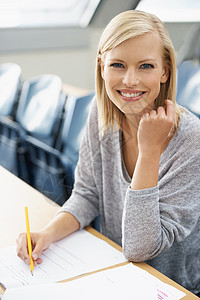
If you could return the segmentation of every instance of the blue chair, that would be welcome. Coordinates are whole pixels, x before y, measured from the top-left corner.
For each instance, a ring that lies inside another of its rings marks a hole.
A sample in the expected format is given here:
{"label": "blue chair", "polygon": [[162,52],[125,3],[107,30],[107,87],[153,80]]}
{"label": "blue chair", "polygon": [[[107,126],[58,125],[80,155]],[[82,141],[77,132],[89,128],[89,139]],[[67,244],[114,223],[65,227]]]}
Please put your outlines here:
{"label": "blue chair", "polygon": [[16,110],[17,103],[19,96],[20,91],[22,82],[21,77],[21,69],[19,65],[12,63],[6,63],[0,65],[0,116],[2,116],[12,118],[14,117]]}
{"label": "blue chair", "polygon": [[185,107],[200,118],[200,58],[200,25],[198,24],[193,26],[190,31],[183,44],[177,56],[177,98],[176,96],[177,103]]}
{"label": "blue chair", "polygon": [[[73,96],[69,96],[66,103],[66,113],[62,130],[61,138],[56,146],[61,148],[61,154],[60,158],[65,172],[64,183],[68,190],[69,191],[73,189],[74,179],[74,173],[76,165],[78,161],[80,145],[84,135],[85,131],[86,123],[88,116],[91,102],[95,94],[93,92],[83,97],[77,98]],[[90,226],[101,232],[100,217],[99,215],[91,222]]]}
{"label": "blue chair", "polygon": [[19,125],[12,121],[15,117],[15,114],[19,97],[19,93],[21,88],[21,68],[17,64],[11,63],[0,64],[0,127],[0,165],[7,169],[11,172],[18,176],[19,175],[18,164],[18,151],[17,151],[19,144]]}
{"label": "blue chair", "polygon": [[30,184],[35,188],[52,200],[60,205],[64,204],[71,194],[74,182],[74,171],[78,158],[80,143],[84,133],[85,124],[88,116],[89,109],[89,105],[93,97],[94,93],[92,93],[86,96],[78,98],[71,96],[68,97],[66,102],[63,122],[58,135],[55,147],[50,146],[45,144],[34,137],[27,135],[25,140],[27,152],[26,153],[26,164],[29,170],[30,178]]}
{"label": "blue chair", "polygon": [[61,206],[71,194],[71,186],[68,188],[65,184],[65,173],[62,165],[60,159],[60,151],[48,145],[47,145],[33,137],[27,135],[26,140],[26,154],[25,159],[27,168],[29,171],[29,184],[49,198]]}
{"label": "blue chair", "polygon": [[200,118],[200,64],[196,64],[195,62],[191,61],[184,61],[178,68],[177,90],[177,103],[185,107],[196,115]]}
{"label": "blue chair", "polygon": [[63,115],[63,111],[65,103],[66,97],[62,92],[62,84],[61,80],[57,75],[51,74],[44,74],[25,81],[23,85],[18,107],[16,115],[16,120],[20,125],[23,130],[29,135],[34,137],[48,145],[54,146],[55,141],[58,130],[62,120]]}
{"label": "blue chair", "polygon": [[[64,106],[66,97],[62,92],[62,83],[59,77],[55,75],[44,74],[28,80],[24,81],[18,103],[15,118],[6,122],[5,118],[1,117],[1,127],[7,127],[1,130],[4,135],[1,140],[3,141],[0,146],[0,154],[3,159],[2,165],[10,171],[25,181],[30,184],[31,180],[31,173],[26,162],[26,138],[27,134],[35,137],[35,138],[44,142],[44,144],[54,145],[62,119]],[[5,136],[4,134],[8,132],[10,133]]]}
{"label": "blue chair", "polygon": [[61,159],[63,166],[65,170],[66,176],[65,180],[67,185],[73,186],[74,180],[74,173],[77,162],[78,161],[80,145],[85,131],[85,127],[89,112],[91,102],[94,96],[94,92],[92,92],[87,95],[82,97],[77,98],[73,96],[69,96],[66,103],[65,110],[66,111],[62,129],[60,139],[58,139],[56,146],[61,152]]}
{"label": "blue chair", "polygon": [[5,117],[1,117],[0,120],[0,165],[2,166],[17,176],[19,176],[19,157],[18,153],[19,141],[19,130],[18,125],[13,122],[7,118]]}

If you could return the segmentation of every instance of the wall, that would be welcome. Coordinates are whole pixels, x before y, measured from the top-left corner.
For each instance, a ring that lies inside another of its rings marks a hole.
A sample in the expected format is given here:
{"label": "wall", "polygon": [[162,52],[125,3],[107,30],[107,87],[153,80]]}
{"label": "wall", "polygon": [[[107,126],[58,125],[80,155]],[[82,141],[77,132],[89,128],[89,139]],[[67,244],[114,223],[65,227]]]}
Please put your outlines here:
{"label": "wall", "polygon": [[[99,37],[100,36],[104,26],[100,27],[99,22],[90,26],[88,32],[88,45],[76,48],[43,50],[9,52],[0,53],[0,63],[13,62],[18,64],[21,66],[23,79],[27,79],[40,74],[47,73],[53,73],[59,75],[63,82],[83,88],[88,89],[94,89],[95,85],[95,60]],[[170,35],[174,44],[176,52],[179,50],[182,43],[192,24],[193,23],[169,23],[171,24],[166,24]],[[64,35],[62,39],[66,39]]]}

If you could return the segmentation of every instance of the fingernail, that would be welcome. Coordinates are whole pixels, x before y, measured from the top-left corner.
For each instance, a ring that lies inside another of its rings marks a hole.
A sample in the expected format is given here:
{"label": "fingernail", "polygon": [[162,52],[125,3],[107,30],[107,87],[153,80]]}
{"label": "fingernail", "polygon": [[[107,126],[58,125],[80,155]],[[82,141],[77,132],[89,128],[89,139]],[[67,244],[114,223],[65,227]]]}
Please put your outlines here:
{"label": "fingernail", "polygon": [[34,254],[33,252],[32,257],[35,261],[38,257],[39,256],[35,253]]}
{"label": "fingernail", "polygon": [[28,264],[30,263],[29,259],[25,259],[25,263]]}

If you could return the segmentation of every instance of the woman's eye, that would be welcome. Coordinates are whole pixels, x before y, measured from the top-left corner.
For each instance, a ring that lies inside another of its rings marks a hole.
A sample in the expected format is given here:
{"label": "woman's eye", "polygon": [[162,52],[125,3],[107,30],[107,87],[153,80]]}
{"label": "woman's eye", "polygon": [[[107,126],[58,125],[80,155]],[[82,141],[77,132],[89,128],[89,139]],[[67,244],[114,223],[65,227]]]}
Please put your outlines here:
{"label": "woman's eye", "polygon": [[112,62],[111,67],[120,68],[124,68],[123,64],[119,63],[113,63]]}
{"label": "woman's eye", "polygon": [[151,64],[146,63],[141,65],[141,69],[148,69],[153,68],[155,67]]}

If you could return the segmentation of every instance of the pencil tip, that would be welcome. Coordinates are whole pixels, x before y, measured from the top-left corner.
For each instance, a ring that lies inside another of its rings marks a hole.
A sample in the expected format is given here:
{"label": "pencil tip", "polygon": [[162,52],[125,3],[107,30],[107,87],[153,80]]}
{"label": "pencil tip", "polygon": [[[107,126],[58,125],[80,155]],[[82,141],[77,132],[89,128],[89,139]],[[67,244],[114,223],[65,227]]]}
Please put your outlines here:
{"label": "pencil tip", "polygon": [[33,276],[33,271],[31,271],[31,275]]}

